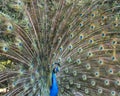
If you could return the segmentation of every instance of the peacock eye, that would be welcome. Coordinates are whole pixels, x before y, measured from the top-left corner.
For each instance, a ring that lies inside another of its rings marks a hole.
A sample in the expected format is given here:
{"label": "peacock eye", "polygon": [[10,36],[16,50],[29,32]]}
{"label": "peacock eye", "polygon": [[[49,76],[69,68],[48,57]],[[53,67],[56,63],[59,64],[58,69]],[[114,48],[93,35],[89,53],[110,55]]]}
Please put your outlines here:
{"label": "peacock eye", "polygon": [[61,88],[61,92],[63,93],[64,92],[64,88]]}
{"label": "peacock eye", "polygon": [[60,50],[61,53],[63,51],[63,47],[61,46],[59,50]]}
{"label": "peacock eye", "polygon": [[103,89],[101,88],[100,89],[99,87],[98,92],[100,95],[103,91]]}
{"label": "peacock eye", "polygon": [[116,42],[118,41],[114,40],[112,41],[112,45],[114,45],[118,43]]}
{"label": "peacock eye", "polygon": [[106,34],[102,33],[102,37],[106,36],[104,35]]}
{"label": "peacock eye", "polygon": [[68,68],[65,68],[64,72],[65,70],[65,73],[67,73],[69,72]]}
{"label": "peacock eye", "polygon": [[84,15],[82,14],[81,12],[80,17]]}
{"label": "peacock eye", "polygon": [[89,70],[91,69],[91,67],[89,63],[87,64],[86,65],[86,69]]}
{"label": "peacock eye", "polygon": [[80,27],[84,26],[83,25],[83,23],[80,23]]}
{"label": "peacock eye", "polygon": [[84,39],[83,38],[83,36],[80,36],[80,40]]}
{"label": "peacock eye", "polygon": [[85,89],[85,93],[88,94],[89,93],[89,89]]}
{"label": "peacock eye", "polygon": [[115,44],[115,41],[113,41],[112,44]]}
{"label": "peacock eye", "polygon": [[53,54],[53,57],[57,56],[56,55],[55,51]]}
{"label": "peacock eye", "polygon": [[7,27],[7,31],[9,31],[9,32],[13,30],[13,27],[11,23],[8,23]]}
{"label": "peacock eye", "polygon": [[104,37],[106,36],[106,33],[104,32],[102,32],[101,36]]}
{"label": "peacock eye", "polygon": [[89,40],[90,43],[92,43],[92,40]]}
{"label": "peacock eye", "polygon": [[19,2],[18,5],[21,5],[21,2]]}
{"label": "peacock eye", "polygon": [[60,56],[58,59],[59,64],[60,63],[62,59],[61,58]]}
{"label": "peacock eye", "polygon": [[67,60],[69,63],[73,60],[69,57],[68,56]]}
{"label": "peacock eye", "polygon": [[71,40],[74,36],[74,34],[72,32],[70,35]]}
{"label": "peacock eye", "polygon": [[81,88],[81,84],[77,84],[76,86],[78,89]]}
{"label": "peacock eye", "polygon": [[12,26],[8,26],[8,29],[12,29]]}
{"label": "peacock eye", "polygon": [[108,70],[109,74],[113,74],[113,69],[110,69]]}
{"label": "peacock eye", "polygon": [[98,63],[101,65],[103,65],[103,60],[98,60]]}
{"label": "peacock eye", "polygon": [[69,89],[71,87],[68,85],[66,85],[66,89]]}
{"label": "peacock eye", "polygon": [[74,83],[73,80],[69,80],[70,85],[72,85]]}
{"label": "peacock eye", "polygon": [[95,72],[95,76],[98,77],[99,77],[100,73],[99,72]]}
{"label": "peacock eye", "polygon": [[18,43],[20,44],[18,45],[22,47],[24,45],[22,43]]}
{"label": "peacock eye", "polygon": [[116,21],[113,25],[116,27],[118,27],[118,23]]}
{"label": "peacock eye", "polygon": [[58,39],[59,44],[62,40],[62,38],[60,36]]}
{"label": "peacock eye", "polygon": [[113,62],[116,58],[114,56],[111,57],[111,58]]}
{"label": "peacock eye", "polygon": [[84,81],[87,80],[87,76],[86,75],[82,75],[82,78]]}
{"label": "peacock eye", "polygon": [[95,41],[92,39],[90,39],[89,42],[91,44]]}
{"label": "peacock eye", "polygon": [[77,71],[73,71],[73,76],[77,76]]}
{"label": "peacock eye", "polygon": [[8,48],[7,47],[4,48],[7,52]]}
{"label": "peacock eye", "polygon": [[10,17],[15,18],[15,14],[11,14],[13,15]]}
{"label": "peacock eye", "polygon": [[19,0],[18,0],[17,4],[20,5],[22,5],[22,2]]}
{"label": "peacock eye", "polygon": [[84,38],[83,34],[82,36],[81,34],[79,37],[80,40],[83,40]]}
{"label": "peacock eye", "polygon": [[61,46],[60,48],[60,52],[62,50]]}
{"label": "peacock eye", "polygon": [[103,16],[100,18],[104,19],[104,16]]}
{"label": "peacock eye", "polygon": [[91,83],[92,86],[95,86],[96,82],[92,80]]}
{"label": "peacock eye", "polygon": [[95,29],[95,25],[92,24],[90,27],[91,30],[94,30]]}
{"label": "peacock eye", "polygon": [[100,46],[99,49],[101,51],[105,48],[102,46]]}
{"label": "peacock eye", "polygon": [[78,65],[81,64],[81,60],[79,59],[76,60],[76,61]]}
{"label": "peacock eye", "polygon": [[92,53],[88,53],[89,57],[91,54]]}
{"label": "peacock eye", "polygon": [[92,17],[96,16],[94,15],[96,14],[91,14]]}
{"label": "peacock eye", "polygon": [[77,52],[80,53],[83,51],[82,47],[81,49],[80,47]]}
{"label": "peacock eye", "polygon": [[116,80],[115,83],[116,85],[120,86],[120,80]]}
{"label": "peacock eye", "polygon": [[92,52],[88,52],[87,55],[88,56],[90,57],[93,56]]}
{"label": "peacock eye", "polygon": [[41,6],[44,7],[44,3],[41,3]]}
{"label": "peacock eye", "polygon": [[8,47],[4,46],[6,47],[3,47],[3,51],[6,52],[8,51]]}
{"label": "peacock eye", "polygon": [[68,47],[69,50],[72,50],[73,48],[74,47],[70,44]]}
{"label": "peacock eye", "polygon": [[109,80],[105,80],[104,83],[106,86],[109,85]]}
{"label": "peacock eye", "polygon": [[115,91],[111,91],[111,95],[114,96],[115,96],[116,92]]}

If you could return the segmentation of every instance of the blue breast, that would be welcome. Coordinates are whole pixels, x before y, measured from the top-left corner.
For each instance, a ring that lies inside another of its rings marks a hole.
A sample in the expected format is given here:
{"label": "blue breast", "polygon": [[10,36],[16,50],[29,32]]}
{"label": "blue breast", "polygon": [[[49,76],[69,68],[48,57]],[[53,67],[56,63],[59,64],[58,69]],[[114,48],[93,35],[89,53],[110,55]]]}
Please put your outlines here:
{"label": "blue breast", "polygon": [[50,96],[58,96],[58,86],[55,73],[53,71],[52,73],[52,84],[50,88]]}

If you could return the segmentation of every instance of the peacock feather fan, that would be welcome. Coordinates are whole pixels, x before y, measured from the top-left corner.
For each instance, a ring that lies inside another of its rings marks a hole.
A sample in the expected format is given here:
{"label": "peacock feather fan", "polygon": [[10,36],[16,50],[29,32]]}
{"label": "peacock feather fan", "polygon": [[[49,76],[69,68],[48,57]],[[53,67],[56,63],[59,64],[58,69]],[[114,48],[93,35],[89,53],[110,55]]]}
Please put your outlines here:
{"label": "peacock feather fan", "polygon": [[10,69],[0,72],[0,84],[9,80],[9,91],[4,96],[120,96],[120,0],[1,0],[0,5],[0,56],[4,56],[13,62],[15,68]]}

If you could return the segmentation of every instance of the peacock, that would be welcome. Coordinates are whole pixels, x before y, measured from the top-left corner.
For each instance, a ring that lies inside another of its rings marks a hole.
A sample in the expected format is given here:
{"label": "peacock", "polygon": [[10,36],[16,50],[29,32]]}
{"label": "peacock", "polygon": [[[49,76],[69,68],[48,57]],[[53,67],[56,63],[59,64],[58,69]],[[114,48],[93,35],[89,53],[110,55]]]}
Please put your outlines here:
{"label": "peacock", "polygon": [[8,82],[9,86],[9,91],[3,95],[6,96],[120,96],[120,0],[1,0],[0,3],[0,56],[4,56],[9,59],[12,63],[14,67],[12,69],[8,67],[5,71],[0,71],[0,83]]}

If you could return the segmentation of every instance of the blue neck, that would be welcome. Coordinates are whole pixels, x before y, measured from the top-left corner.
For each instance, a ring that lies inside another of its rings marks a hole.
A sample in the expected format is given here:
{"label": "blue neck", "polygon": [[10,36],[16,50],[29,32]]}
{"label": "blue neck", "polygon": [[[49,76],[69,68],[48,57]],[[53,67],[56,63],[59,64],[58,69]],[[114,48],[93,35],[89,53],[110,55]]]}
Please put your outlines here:
{"label": "blue neck", "polygon": [[56,76],[54,72],[52,72],[52,79],[51,77],[52,81],[52,84],[50,88],[50,96],[58,96],[58,86]]}

